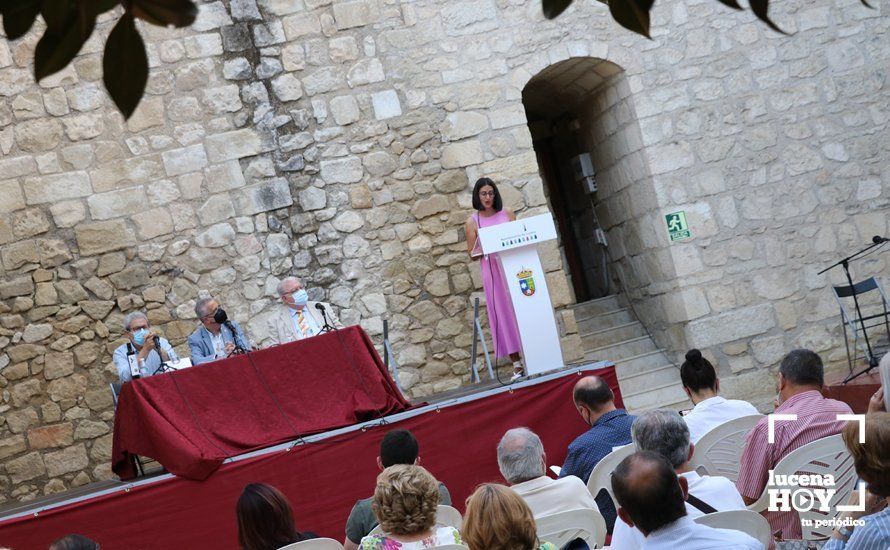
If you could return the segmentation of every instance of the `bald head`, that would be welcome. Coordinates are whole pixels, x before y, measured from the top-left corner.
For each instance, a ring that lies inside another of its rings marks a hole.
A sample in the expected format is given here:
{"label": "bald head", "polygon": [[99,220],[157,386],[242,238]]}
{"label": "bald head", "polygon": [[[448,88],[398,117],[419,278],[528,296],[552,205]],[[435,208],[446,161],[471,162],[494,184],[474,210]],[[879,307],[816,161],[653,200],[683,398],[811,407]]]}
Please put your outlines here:
{"label": "bald head", "polygon": [[645,535],[670,523],[686,515],[685,502],[685,479],[678,477],[670,463],[661,455],[648,451],[640,451],[629,456],[622,461],[612,474],[611,482],[614,495],[620,507],[619,516],[627,523],[638,528]]}
{"label": "bald head", "polygon": [[573,394],[573,398],[576,406],[583,405],[592,411],[597,411],[606,408],[614,408],[614,395],[612,391],[604,380],[598,376],[592,375],[581,378],[574,387]]}

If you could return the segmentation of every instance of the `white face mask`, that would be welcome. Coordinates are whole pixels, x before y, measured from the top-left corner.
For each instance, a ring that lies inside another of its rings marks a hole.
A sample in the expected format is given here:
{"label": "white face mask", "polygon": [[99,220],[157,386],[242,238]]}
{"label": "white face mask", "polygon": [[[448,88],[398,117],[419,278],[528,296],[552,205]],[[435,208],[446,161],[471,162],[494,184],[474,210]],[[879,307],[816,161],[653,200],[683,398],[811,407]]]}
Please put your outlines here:
{"label": "white face mask", "polygon": [[290,294],[293,300],[295,305],[301,307],[305,307],[308,302],[308,294],[304,289],[300,289]]}

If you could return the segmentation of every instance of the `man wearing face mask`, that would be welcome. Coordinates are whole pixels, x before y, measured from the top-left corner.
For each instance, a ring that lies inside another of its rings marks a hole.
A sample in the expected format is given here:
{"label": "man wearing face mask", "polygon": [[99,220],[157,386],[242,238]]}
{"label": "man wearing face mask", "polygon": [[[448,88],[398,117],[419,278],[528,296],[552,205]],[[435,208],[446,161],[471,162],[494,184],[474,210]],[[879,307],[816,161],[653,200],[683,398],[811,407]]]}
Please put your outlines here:
{"label": "man wearing face mask", "polygon": [[325,319],[323,313],[315,306],[320,303],[327,313],[328,321],[335,328],[343,328],[329,304],[322,302],[309,301],[306,291],[297,277],[287,277],[278,284],[277,291],[282,301],[283,306],[272,320],[272,326],[270,331],[274,345],[286,343],[314,336],[320,333],[325,325]]}
{"label": "man wearing face mask", "polygon": [[169,342],[163,337],[158,338],[160,349],[156,348],[154,337],[159,335],[152,331],[146,314],[139,311],[128,313],[124,320],[124,326],[129,342],[118,347],[113,354],[113,360],[121,382],[127,382],[132,380],[130,365],[128,355],[135,355],[136,364],[141,366],[142,376],[152,376],[160,367],[162,362],[169,361],[174,352]]}

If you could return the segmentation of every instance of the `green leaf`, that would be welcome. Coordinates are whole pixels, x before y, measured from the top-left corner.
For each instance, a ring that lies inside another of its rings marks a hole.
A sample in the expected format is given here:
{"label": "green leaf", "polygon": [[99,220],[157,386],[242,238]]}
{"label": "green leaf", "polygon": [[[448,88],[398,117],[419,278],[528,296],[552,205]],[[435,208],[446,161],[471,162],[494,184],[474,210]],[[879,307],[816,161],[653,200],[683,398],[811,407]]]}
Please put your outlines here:
{"label": "green leaf", "polygon": [[160,26],[167,26],[184,27],[192,24],[197,16],[198,10],[195,4],[190,0],[132,0],[131,11],[137,17],[149,23]]}
{"label": "green leaf", "polygon": [[557,17],[570,6],[573,0],[542,0],[543,15],[548,19],[553,19]]}
{"label": "green leaf", "polygon": [[634,32],[650,38],[650,20],[649,11],[654,3],[654,0],[611,0],[609,3],[609,8],[614,20],[624,27]]}
{"label": "green leaf", "polygon": [[756,16],[768,26],[775,31],[782,34],[788,35],[789,34],[780,28],[769,18],[768,14],[769,0],[749,0],[750,7]]}
{"label": "green leaf", "polygon": [[737,10],[743,10],[742,5],[738,4],[737,0],[716,0],[721,3],[730,7]]}
{"label": "green leaf", "polygon": [[19,38],[28,32],[40,11],[42,0],[0,0],[0,13],[3,17],[3,26],[7,39],[12,40]]}
{"label": "green leaf", "polygon": [[103,81],[112,99],[127,120],[138,105],[144,92],[148,77],[148,61],[144,44],[141,36],[136,28],[133,16],[126,12],[111,31],[105,46],[103,64]]}
{"label": "green leaf", "polygon": [[36,47],[34,61],[36,81],[38,81],[65,68],[79,52],[92,33],[95,25],[95,17],[78,10],[72,5],[72,9],[60,27],[48,27]]}

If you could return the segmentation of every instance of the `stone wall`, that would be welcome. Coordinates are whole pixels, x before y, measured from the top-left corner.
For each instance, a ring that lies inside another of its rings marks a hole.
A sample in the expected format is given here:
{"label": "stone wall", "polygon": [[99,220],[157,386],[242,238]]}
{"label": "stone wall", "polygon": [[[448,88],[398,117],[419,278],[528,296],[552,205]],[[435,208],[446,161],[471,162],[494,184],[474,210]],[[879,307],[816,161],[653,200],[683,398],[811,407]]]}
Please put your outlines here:
{"label": "stone wall", "polygon": [[[143,308],[183,354],[185,337],[195,328],[194,301],[201,291],[215,294],[258,342],[265,339],[277,281],[290,273],[304,278],[312,298],[331,301],[344,323],[360,323],[378,343],[384,318],[389,320],[405,387],[416,396],[453,387],[468,377],[471,301],[480,291],[478,267],[467,265],[462,226],[470,210],[469,184],[483,174],[496,178],[508,203],[524,216],[548,207],[522,105],[522,88],[542,69],[571,57],[592,57],[621,67],[635,110],[657,204],[648,210],[652,226],[660,228],[658,209],[681,207],[689,213],[695,240],[672,245],[655,229],[636,257],[630,235],[613,234],[632,262],[663,266],[660,279],[646,279],[640,270],[635,290],[651,312],[663,307],[667,339],[675,350],[698,344],[754,385],[785,347],[802,344],[838,350],[830,295],[814,272],[824,259],[887,229],[887,145],[879,141],[886,124],[887,21],[853,1],[783,2],[777,18],[799,32],[790,38],[778,38],[747,14],[733,12],[714,2],[664,2],[656,10],[653,42],[615,27],[600,3],[578,2],[556,22],[544,22],[537,2],[350,0],[236,0],[205,2],[192,29],[144,28],[153,69],[144,101],[129,122],[117,115],[101,88],[101,49],[111,24],[105,20],[71,67],[34,85],[30,63],[37,32],[13,44],[0,43],[0,259],[0,414],[0,500],[24,500],[110,476],[111,382],[110,352],[121,342],[123,314]],[[556,245],[542,251],[554,304],[559,308],[566,360],[578,359],[580,344],[569,305],[574,299]],[[875,255],[868,269],[881,272],[885,259]]]}

